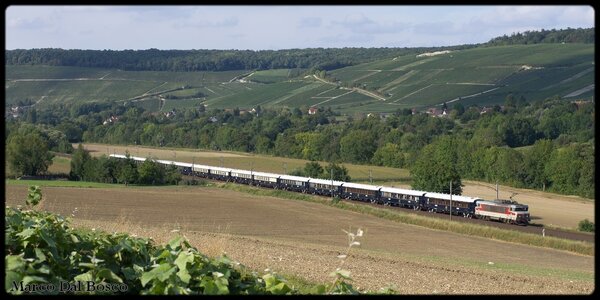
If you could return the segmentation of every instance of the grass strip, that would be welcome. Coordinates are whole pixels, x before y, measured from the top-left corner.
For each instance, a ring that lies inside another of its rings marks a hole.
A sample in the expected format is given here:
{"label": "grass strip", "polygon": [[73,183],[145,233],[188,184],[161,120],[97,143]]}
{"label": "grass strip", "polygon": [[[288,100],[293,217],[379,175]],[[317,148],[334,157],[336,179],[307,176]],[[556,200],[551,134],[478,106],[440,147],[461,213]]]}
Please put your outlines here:
{"label": "grass strip", "polygon": [[55,180],[22,180],[8,179],[4,182],[8,185],[23,185],[27,186],[36,185],[42,187],[67,187],[90,188],[115,188],[126,187],[122,184],[114,184],[93,182],[79,181]]}

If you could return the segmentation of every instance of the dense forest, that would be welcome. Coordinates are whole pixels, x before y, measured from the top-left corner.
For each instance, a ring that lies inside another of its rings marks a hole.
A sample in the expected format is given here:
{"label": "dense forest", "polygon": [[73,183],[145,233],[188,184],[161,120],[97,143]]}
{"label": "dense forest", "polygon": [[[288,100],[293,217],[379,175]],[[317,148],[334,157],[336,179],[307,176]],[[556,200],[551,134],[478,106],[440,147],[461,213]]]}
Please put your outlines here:
{"label": "dense forest", "polygon": [[475,47],[471,45],[433,48],[324,48],[255,51],[249,50],[160,50],[156,49],[140,50],[67,50],[50,48],[25,50],[19,49],[5,51],[5,64],[10,65],[40,65],[115,68],[124,70],[137,71],[216,71],[243,70],[263,70],[267,69],[296,68],[330,70],[366,62],[402,55],[417,54],[434,50],[456,50]]}
{"label": "dense forest", "polygon": [[[307,108],[262,109],[256,106],[256,113],[242,112],[238,109],[206,111],[198,108],[179,110],[169,117],[162,113],[152,113],[130,104],[89,103],[30,110],[24,117],[25,123],[33,123],[47,132],[53,132],[58,140],[53,142],[54,148],[64,147],[65,141],[194,148],[243,151],[329,162],[369,164],[410,169],[414,177],[433,169],[447,170],[449,161],[454,173],[465,179],[473,179],[589,197],[594,197],[594,104],[590,102],[575,103],[556,98],[541,100],[530,103],[525,98],[508,95],[504,104],[484,113],[476,106],[466,108],[459,104],[453,104],[447,117],[433,117],[425,113],[413,113],[408,109],[399,110],[394,114],[381,119],[378,115],[365,116],[360,114],[343,119],[327,108],[321,108],[314,116],[307,113]],[[6,137],[18,131],[24,121],[6,121]],[[102,124],[111,116],[117,117],[118,121]]]}
{"label": "dense forest", "polygon": [[580,29],[567,28],[559,30],[554,29],[550,30],[533,31],[529,31],[514,33],[509,36],[506,35],[494,38],[484,45],[488,46],[499,46],[521,44],[555,43],[595,43],[595,28]]}

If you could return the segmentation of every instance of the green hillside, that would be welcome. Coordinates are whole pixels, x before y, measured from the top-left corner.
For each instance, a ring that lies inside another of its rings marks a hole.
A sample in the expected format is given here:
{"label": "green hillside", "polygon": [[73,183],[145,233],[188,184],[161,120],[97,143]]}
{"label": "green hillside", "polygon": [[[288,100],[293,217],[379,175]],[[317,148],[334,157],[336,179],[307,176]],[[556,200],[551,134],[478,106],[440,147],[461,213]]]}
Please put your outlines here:
{"label": "green hillside", "polygon": [[392,112],[400,108],[424,108],[443,103],[460,102],[467,106],[474,104],[480,105],[501,104],[509,93],[534,101],[557,95],[566,98],[588,98],[594,94],[594,44],[536,44],[472,48],[428,55],[405,54],[392,58],[342,68],[326,72],[325,78],[318,78],[305,69],[277,69],[256,71],[190,72],[130,71],[114,69],[34,65],[6,65],[5,106],[27,99],[40,105],[62,102],[120,101],[133,100],[148,108],[166,110],[207,104],[209,108],[234,108],[249,109],[256,106],[329,106],[344,113],[363,112]]}
{"label": "green hillside", "polygon": [[[537,44],[479,48],[456,51],[430,56],[420,56],[412,55],[358,65],[332,71],[329,75],[332,81],[339,81],[383,94],[390,107],[420,107],[454,101],[459,101],[467,105],[474,104],[484,105],[502,103],[507,94],[511,93],[525,96],[528,100],[533,100],[558,95],[563,97],[594,84],[594,46],[590,44]],[[375,103],[367,107],[373,111],[387,111],[384,105]],[[579,94],[576,97],[588,97],[593,95],[593,88]]]}

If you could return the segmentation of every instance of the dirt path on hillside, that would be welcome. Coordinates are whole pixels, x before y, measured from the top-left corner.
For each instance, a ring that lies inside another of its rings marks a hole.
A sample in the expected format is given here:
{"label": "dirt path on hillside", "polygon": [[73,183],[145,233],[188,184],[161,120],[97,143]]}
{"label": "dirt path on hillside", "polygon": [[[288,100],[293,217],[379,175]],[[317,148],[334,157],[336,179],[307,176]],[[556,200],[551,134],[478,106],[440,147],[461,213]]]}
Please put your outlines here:
{"label": "dirt path on hillside", "polygon": [[[180,229],[201,249],[224,250],[232,257],[255,269],[270,268],[280,273],[287,273],[322,282],[330,280],[328,275],[339,263],[336,257],[347,247],[347,238],[342,230],[361,228],[365,231],[360,248],[353,250],[345,268],[351,271],[356,285],[373,291],[393,283],[402,294],[456,293],[579,294],[593,292],[594,257],[571,254],[567,252],[496,241],[402,224],[309,202],[256,196],[215,188],[190,187],[86,189],[45,187],[43,208],[68,216],[78,207],[75,219],[78,223],[116,231],[120,223],[126,231],[141,235],[168,238],[170,230]],[[6,203],[11,206],[23,202],[28,187],[8,185],[5,193]]]}

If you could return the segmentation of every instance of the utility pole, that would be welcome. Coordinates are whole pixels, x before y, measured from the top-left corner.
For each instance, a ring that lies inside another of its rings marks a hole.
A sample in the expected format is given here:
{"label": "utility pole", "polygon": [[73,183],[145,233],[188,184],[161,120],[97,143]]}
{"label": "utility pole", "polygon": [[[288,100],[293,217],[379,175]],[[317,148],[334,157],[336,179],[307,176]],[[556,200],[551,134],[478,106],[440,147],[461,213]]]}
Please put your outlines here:
{"label": "utility pole", "polygon": [[496,200],[500,199],[499,198],[499,193],[498,184],[498,180],[496,180]]}
{"label": "utility pole", "polygon": [[332,201],[334,198],[333,182],[333,168],[331,168],[330,177],[331,175],[331,189]]}
{"label": "utility pole", "polygon": [[452,179],[450,182],[450,220],[452,220]]}

